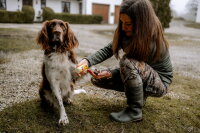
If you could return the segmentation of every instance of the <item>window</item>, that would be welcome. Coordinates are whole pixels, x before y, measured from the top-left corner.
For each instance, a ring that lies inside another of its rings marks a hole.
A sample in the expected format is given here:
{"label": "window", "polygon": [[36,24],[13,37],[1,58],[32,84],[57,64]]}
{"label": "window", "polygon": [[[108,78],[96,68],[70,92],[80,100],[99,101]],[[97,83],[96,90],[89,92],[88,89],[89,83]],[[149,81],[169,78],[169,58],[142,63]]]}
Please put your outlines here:
{"label": "window", "polygon": [[0,0],[0,9],[6,9],[6,0]]}
{"label": "window", "polygon": [[46,0],[41,0],[41,8],[47,7],[46,6]]}
{"label": "window", "polygon": [[31,0],[23,0],[23,5],[33,6],[31,5],[33,5],[33,1]]}
{"label": "window", "polygon": [[70,13],[70,2],[62,2],[62,12]]}

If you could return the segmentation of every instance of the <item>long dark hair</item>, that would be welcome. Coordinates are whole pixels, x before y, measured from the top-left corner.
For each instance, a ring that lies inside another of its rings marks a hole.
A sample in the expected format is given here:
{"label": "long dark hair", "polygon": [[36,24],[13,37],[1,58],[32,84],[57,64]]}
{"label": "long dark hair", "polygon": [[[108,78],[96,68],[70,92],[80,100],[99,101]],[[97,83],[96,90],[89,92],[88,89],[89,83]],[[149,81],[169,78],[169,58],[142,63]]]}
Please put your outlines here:
{"label": "long dark hair", "polygon": [[[125,52],[127,56],[135,59],[139,61],[148,61],[151,51],[151,50],[150,46],[152,42],[156,45],[155,48],[156,48],[155,53],[153,58],[155,60],[159,59],[161,50],[162,47],[168,48],[168,43],[164,38],[162,26],[158,18],[155,13],[153,8],[149,0],[125,0],[122,4],[120,10],[120,14],[126,14],[131,18],[133,25],[133,36],[131,42],[131,44],[127,46],[129,48],[126,48]],[[118,28],[117,26],[117,28],[114,35],[112,48],[113,50],[114,55],[118,58],[119,58],[119,50],[122,46],[123,33],[122,28],[122,23],[119,18]]]}

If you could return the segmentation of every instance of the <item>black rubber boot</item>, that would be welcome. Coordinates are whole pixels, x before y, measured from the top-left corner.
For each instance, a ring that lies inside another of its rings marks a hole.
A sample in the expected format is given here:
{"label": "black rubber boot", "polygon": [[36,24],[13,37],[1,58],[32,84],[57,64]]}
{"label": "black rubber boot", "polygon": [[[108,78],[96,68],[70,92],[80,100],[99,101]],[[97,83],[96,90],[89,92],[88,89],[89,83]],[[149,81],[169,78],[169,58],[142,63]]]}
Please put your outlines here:
{"label": "black rubber boot", "polygon": [[115,121],[119,122],[123,122],[138,121],[142,120],[142,110],[144,98],[143,89],[143,83],[141,78],[136,67],[135,67],[133,63],[131,63],[128,59],[124,58],[120,61],[120,73],[122,80],[124,84],[125,92],[126,98],[127,96],[127,101],[128,107],[119,112],[114,112],[110,114],[110,118]]}
{"label": "black rubber boot", "polygon": [[126,94],[127,97],[127,101],[128,107],[119,112],[114,112],[110,114],[110,118],[115,121],[120,122],[125,122],[138,121],[142,120],[142,114],[143,98],[143,87],[141,86],[136,87],[127,89]]}

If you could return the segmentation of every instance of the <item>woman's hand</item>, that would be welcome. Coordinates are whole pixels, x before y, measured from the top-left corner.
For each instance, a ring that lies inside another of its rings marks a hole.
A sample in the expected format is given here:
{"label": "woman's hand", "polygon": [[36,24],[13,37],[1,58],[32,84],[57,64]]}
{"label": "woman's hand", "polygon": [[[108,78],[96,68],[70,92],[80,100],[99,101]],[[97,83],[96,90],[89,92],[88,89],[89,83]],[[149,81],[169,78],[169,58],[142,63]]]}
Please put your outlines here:
{"label": "woman's hand", "polygon": [[86,70],[96,79],[107,78],[111,78],[112,77],[112,73],[111,72],[106,70],[98,72],[93,71],[90,69]]}
{"label": "woman's hand", "polygon": [[[89,66],[89,62],[85,59],[81,60],[77,65],[76,68],[80,67],[81,66],[87,66],[88,67]],[[87,70],[84,70],[79,73],[78,74],[79,76],[83,75],[87,73]]]}

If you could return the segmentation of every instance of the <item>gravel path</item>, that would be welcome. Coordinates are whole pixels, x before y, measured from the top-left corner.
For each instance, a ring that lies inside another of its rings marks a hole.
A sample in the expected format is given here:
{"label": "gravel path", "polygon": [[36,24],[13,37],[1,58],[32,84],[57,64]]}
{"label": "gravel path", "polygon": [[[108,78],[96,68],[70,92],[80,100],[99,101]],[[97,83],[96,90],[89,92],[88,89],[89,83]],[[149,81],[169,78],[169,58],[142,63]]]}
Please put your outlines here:
{"label": "gravel path", "polygon": [[[0,53],[0,57],[5,57],[11,61],[4,64],[0,64],[0,111],[6,107],[11,105],[17,103],[38,98],[38,87],[41,80],[41,66],[43,58],[43,52],[40,50],[33,50],[24,52],[12,54],[10,53]],[[200,47],[198,39],[200,38],[200,30],[198,29],[188,28],[184,27],[184,22],[172,21],[171,28],[164,30],[168,33],[174,33],[178,34],[183,35],[182,40],[188,40],[187,36],[189,36],[198,44],[187,45],[187,43],[180,47],[179,45],[171,46],[170,50],[172,61],[175,71],[182,73],[185,75],[199,79],[200,79],[200,70],[198,67],[200,64],[200,60],[199,55],[200,51]],[[112,39],[108,36],[97,34],[92,31],[97,30],[114,30],[116,27],[116,25],[71,25],[71,27],[75,33],[80,43],[79,47],[75,52],[84,52],[87,54],[93,53],[97,50],[108,44]],[[124,98],[124,94],[118,92],[97,88],[91,85],[89,81],[90,77],[89,75],[82,80],[77,83],[76,88],[81,88],[85,89],[90,94],[106,98],[114,97],[119,98]],[[17,28],[29,30],[36,32],[38,32],[41,27],[41,24],[0,24],[0,28]],[[113,58],[97,66],[102,67],[108,66],[111,64],[117,64],[117,61]],[[172,40],[172,42],[178,40]]]}

